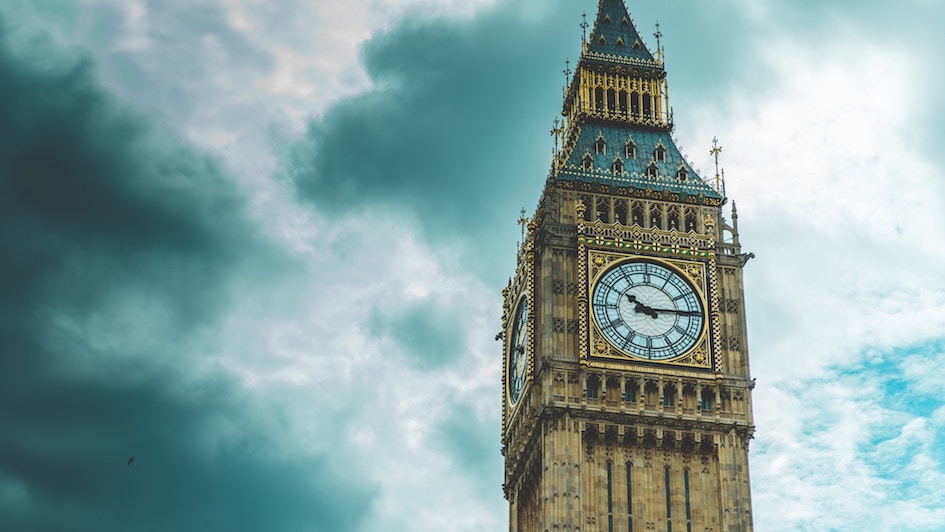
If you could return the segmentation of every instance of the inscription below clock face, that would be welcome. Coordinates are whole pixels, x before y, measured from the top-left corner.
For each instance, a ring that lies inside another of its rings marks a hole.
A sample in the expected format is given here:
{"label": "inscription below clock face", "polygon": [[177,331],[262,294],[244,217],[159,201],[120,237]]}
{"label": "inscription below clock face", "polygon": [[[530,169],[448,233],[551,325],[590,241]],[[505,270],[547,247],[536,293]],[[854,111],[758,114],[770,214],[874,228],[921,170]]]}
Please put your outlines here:
{"label": "inscription below clock face", "polygon": [[702,333],[706,320],[702,302],[692,285],[680,275],[668,267],[649,261],[622,262],[605,273],[594,287],[592,305],[594,318],[602,333],[615,347],[632,356],[649,360],[669,360],[683,355],[695,345]]}
{"label": "inscription below clock face", "polygon": [[509,344],[508,375],[509,396],[512,404],[516,404],[520,397],[524,385],[528,359],[528,329],[527,325],[529,305],[527,297],[523,297],[520,301],[513,326]]}

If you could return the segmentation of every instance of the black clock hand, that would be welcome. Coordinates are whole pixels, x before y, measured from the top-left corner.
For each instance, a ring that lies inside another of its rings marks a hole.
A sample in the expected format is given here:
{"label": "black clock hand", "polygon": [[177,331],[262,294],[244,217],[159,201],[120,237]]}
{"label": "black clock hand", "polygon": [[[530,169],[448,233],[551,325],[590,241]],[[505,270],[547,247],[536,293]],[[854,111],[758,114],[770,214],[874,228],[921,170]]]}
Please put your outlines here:
{"label": "black clock hand", "polygon": [[672,309],[650,309],[655,312],[660,313],[674,313],[678,315],[687,316],[700,316],[702,313],[698,311],[684,311]]}
{"label": "black clock hand", "polygon": [[627,294],[628,300],[635,305],[634,311],[638,313],[642,313],[647,315],[654,319],[658,318],[657,312],[653,309],[648,307],[637,300],[636,296],[631,294]]}

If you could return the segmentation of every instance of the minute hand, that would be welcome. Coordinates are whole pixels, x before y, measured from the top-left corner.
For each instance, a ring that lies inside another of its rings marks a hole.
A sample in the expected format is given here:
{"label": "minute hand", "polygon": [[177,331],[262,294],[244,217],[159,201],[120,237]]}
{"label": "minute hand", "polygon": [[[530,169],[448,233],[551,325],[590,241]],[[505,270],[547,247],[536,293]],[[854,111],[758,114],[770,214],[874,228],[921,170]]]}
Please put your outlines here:
{"label": "minute hand", "polygon": [[678,315],[687,316],[700,316],[703,314],[699,311],[684,311],[672,309],[651,309],[655,312],[660,313],[673,313]]}

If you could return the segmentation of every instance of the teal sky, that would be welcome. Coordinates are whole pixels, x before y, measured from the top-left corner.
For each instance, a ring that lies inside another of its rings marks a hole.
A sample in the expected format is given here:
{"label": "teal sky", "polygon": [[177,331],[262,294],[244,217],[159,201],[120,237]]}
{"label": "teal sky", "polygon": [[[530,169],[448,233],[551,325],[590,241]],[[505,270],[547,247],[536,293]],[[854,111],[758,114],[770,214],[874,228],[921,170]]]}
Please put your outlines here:
{"label": "teal sky", "polygon": [[[493,531],[507,529],[500,449],[500,293],[514,267],[520,207],[533,211],[550,165],[552,120],[560,113],[564,63],[579,54],[581,12],[595,12],[593,0],[115,0],[6,0],[0,11],[0,531]],[[652,48],[656,20],[661,24],[678,140],[693,165],[709,175],[711,140],[719,137],[729,197],[737,203],[743,247],[758,256],[745,269],[757,432],[751,450],[755,528],[762,531],[945,530],[945,200],[945,169],[939,140],[945,132],[944,4],[939,0],[720,0],[715,2],[630,0],[634,21]]]}

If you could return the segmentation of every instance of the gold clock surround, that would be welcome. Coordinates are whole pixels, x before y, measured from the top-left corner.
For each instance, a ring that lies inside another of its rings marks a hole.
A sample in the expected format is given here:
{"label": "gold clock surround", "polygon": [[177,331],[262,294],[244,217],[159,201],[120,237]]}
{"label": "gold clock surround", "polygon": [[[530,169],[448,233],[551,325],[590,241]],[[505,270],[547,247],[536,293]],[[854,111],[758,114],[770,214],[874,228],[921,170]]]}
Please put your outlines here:
{"label": "gold clock surround", "polygon": [[588,303],[582,311],[586,316],[587,323],[591,326],[584,328],[588,335],[585,358],[593,361],[680,366],[708,370],[713,370],[712,344],[708,334],[711,329],[712,313],[710,306],[712,299],[705,296],[711,289],[709,277],[711,271],[704,262],[636,255],[619,254],[600,250],[587,250],[587,268],[586,277],[588,281],[583,300],[589,302],[590,296],[601,277],[612,268],[624,263],[646,261],[666,267],[683,277],[693,286],[705,312],[703,328],[696,342],[690,349],[676,357],[665,360],[646,360],[625,352],[612,344],[602,332],[594,318],[592,306]]}

